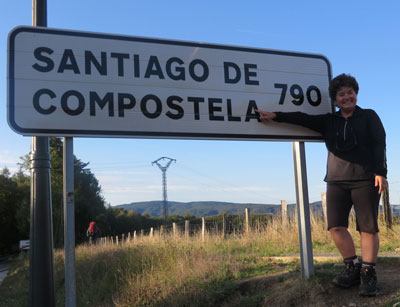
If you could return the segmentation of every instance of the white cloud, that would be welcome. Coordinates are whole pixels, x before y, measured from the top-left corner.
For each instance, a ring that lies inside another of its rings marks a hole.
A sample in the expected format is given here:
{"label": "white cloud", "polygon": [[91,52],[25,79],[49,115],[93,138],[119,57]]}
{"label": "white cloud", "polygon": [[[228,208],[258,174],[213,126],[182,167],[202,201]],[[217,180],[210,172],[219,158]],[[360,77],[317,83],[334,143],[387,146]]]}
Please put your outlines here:
{"label": "white cloud", "polygon": [[243,187],[228,187],[222,188],[223,191],[232,192],[264,192],[266,193],[271,191],[271,188],[270,188],[263,186],[258,187],[254,186],[245,186]]}
{"label": "white cloud", "polygon": [[143,186],[133,185],[126,185],[122,186],[120,185],[116,185],[114,186],[109,186],[105,189],[103,189],[109,193],[132,193],[130,194],[139,193],[144,193],[150,191],[150,192],[157,191],[161,191],[161,186],[155,186],[147,185]]}
{"label": "white cloud", "polygon": [[94,174],[104,174],[110,176],[119,176],[138,175],[147,175],[152,173],[145,171],[138,171],[120,170],[97,170],[93,168],[92,167],[92,171],[96,173]]}
{"label": "white cloud", "polygon": [[8,150],[0,150],[0,169],[7,167],[11,173],[15,173],[19,170],[19,166],[16,164],[20,162],[20,159],[15,157],[18,156],[14,153]]}
{"label": "white cloud", "polygon": [[15,165],[20,161],[19,156],[17,159],[15,153],[10,152],[12,151],[6,150],[0,150],[0,163],[1,165],[5,164],[10,165],[12,164]]}

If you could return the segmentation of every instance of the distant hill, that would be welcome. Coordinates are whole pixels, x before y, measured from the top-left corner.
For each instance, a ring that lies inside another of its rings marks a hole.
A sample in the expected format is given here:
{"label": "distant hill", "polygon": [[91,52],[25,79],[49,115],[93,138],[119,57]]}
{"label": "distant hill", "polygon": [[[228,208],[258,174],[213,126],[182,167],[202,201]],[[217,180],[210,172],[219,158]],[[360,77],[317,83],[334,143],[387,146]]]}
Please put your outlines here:
{"label": "distant hill", "polygon": [[[229,202],[207,201],[180,202],[168,201],[168,215],[174,215],[185,216],[187,213],[198,217],[219,215],[224,213],[236,215],[243,215],[246,207],[250,209],[251,213],[256,214],[268,214],[281,215],[281,205],[272,204],[235,203]],[[142,215],[147,214],[154,217],[161,217],[163,202],[161,201],[146,201],[144,202],[136,202],[115,206],[115,208],[122,208],[128,211],[133,210]],[[322,207],[321,200],[310,204],[311,209],[314,215],[318,216],[322,215]],[[393,205],[393,213],[396,215],[400,215],[400,205]],[[289,215],[293,215],[295,206],[295,204],[288,204]]]}

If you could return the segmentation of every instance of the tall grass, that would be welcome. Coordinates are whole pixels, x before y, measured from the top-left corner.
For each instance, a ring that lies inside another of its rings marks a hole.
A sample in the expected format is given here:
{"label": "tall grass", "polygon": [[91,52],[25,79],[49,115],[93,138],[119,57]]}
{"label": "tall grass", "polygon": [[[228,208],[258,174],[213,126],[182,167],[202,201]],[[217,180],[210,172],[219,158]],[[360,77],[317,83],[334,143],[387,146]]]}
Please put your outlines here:
{"label": "tall grass", "polygon": [[[224,237],[218,232],[207,232],[203,240],[200,232],[188,238],[182,233],[161,235],[157,232],[153,237],[139,236],[133,241],[116,244],[82,245],[76,248],[76,283],[78,306],[218,306],[222,305],[231,306],[243,305],[243,299],[238,294],[236,281],[247,277],[299,269],[298,263],[286,264],[270,257],[299,253],[297,225],[296,219],[286,225],[276,218],[265,224],[256,223],[247,234],[235,230]],[[16,301],[7,300],[7,286],[13,288],[14,296],[19,286],[21,297],[27,303],[29,284],[27,272],[27,261],[26,257],[13,270],[12,274],[20,278],[12,285],[13,278],[7,278],[0,288],[0,295],[6,298],[0,306],[15,306]],[[338,255],[322,218],[312,217],[311,222],[314,253],[332,254]],[[55,255],[55,286],[57,306],[63,306],[65,297],[64,286],[64,250],[56,250]],[[391,231],[381,224],[380,229],[381,247],[386,251],[400,250],[400,222],[396,220]],[[359,237],[355,230],[355,222],[352,217],[349,228],[355,239],[355,245],[359,248]],[[247,305],[252,305],[260,297],[254,296]],[[22,299],[16,303],[24,307]],[[21,271],[25,277],[21,280]]]}
{"label": "tall grass", "polygon": [[[297,225],[296,219],[286,225],[277,218],[265,225],[254,225],[250,233],[245,234],[235,231],[224,238],[218,233],[208,232],[203,241],[200,232],[187,239],[182,232],[174,236],[170,234],[138,237],[134,242],[127,242],[119,246],[113,245],[81,246],[77,249],[77,288],[81,290],[78,296],[81,304],[92,302],[99,306],[141,306],[145,305],[186,306],[217,306],[219,301],[226,301],[233,290],[235,280],[251,276],[287,270],[287,267],[267,257],[278,256],[297,253],[299,248]],[[311,222],[314,253],[326,253],[338,255],[322,218],[312,217]],[[400,248],[400,243],[392,240],[400,235],[400,225],[396,224],[391,231],[381,224],[381,241],[386,250],[395,250]],[[355,229],[355,219],[351,218],[349,228],[355,240],[355,244],[359,248],[359,236]],[[98,285],[86,290],[84,285],[94,282]]]}

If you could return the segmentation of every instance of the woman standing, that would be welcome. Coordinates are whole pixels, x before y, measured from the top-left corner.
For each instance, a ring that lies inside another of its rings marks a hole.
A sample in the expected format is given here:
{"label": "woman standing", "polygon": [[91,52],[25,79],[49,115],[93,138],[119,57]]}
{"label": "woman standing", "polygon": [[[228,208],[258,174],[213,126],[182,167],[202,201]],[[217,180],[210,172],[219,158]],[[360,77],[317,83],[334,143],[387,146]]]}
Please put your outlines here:
{"label": "woman standing", "polygon": [[[386,185],[387,168],[386,163],[386,137],[384,128],[377,114],[372,109],[363,109],[357,106],[357,96],[359,89],[356,79],[350,75],[342,74],[332,80],[329,89],[329,95],[339,110],[333,114],[315,115],[310,115],[300,112],[270,112],[258,111],[261,121],[266,122],[270,120],[300,125],[309,128],[322,134],[328,151],[327,172],[325,179],[327,183],[327,212],[328,228],[336,246],[344,259],[345,270],[333,279],[333,284],[346,288],[360,284],[360,296],[375,296],[377,292],[377,280],[375,267],[379,246],[378,225],[377,221],[378,215],[380,195]],[[358,261],[353,240],[347,229],[349,214],[353,204],[356,215],[357,227],[361,237],[361,244],[362,262]]]}

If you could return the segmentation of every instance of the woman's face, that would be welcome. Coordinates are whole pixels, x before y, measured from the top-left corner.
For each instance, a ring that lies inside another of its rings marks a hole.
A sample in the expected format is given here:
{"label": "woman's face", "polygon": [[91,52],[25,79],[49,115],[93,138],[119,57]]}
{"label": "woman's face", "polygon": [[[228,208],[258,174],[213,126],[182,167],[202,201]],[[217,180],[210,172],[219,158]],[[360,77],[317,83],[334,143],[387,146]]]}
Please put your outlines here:
{"label": "woman's face", "polygon": [[357,95],[353,88],[351,87],[345,87],[345,86],[340,88],[336,95],[335,103],[337,107],[339,107],[342,111],[346,112],[350,112],[354,111],[356,106],[357,100]]}

